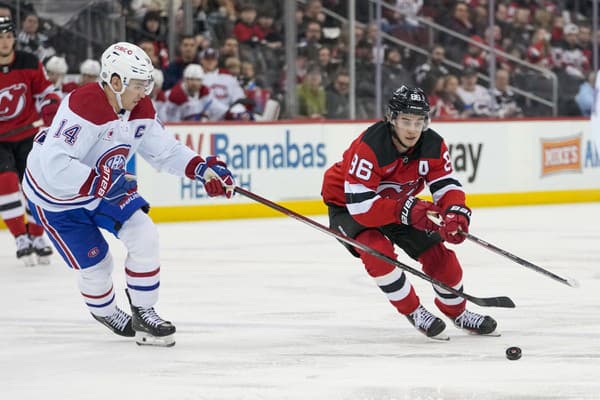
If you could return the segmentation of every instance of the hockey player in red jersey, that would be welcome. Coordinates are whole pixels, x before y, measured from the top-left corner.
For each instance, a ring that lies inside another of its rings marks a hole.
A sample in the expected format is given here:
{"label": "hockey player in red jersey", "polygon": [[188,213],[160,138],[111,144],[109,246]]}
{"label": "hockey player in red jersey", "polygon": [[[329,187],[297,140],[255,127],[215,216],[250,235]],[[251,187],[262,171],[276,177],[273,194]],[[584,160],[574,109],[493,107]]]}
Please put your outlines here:
{"label": "hockey player in red jersey", "polygon": [[[326,171],[322,188],[323,200],[328,206],[331,227],[392,258],[396,258],[393,245],[398,246],[414,259],[420,262],[425,273],[435,279],[459,291],[463,290],[462,269],[454,252],[446,247],[443,241],[455,244],[463,242],[466,238],[459,231],[468,232],[471,210],[465,205],[465,194],[461,185],[454,175],[449,151],[442,137],[428,127],[429,104],[422,89],[403,86],[394,92],[388,104],[385,119],[370,126],[356,139],[344,153],[342,161],[336,163]],[[348,247],[352,254],[360,258],[369,274],[399,313],[404,315],[419,331],[432,338],[444,338],[445,322],[423,307],[413,287],[402,270],[362,250]],[[497,325],[493,318],[466,310],[466,301],[434,284],[435,306],[458,327],[479,334],[491,334]],[[433,203],[415,197],[427,185],[433,197]],[[441,216],[443,223],[440,227],[428,217],[428,213]]]}
{"label": "hockey player in red jersey", "polygon": [[[10,17],[2,16],[0,20],[0,215],[15,238],[17,247],[16,256],[28,266],[34,265],[36,260],[43,264],[48,263],[52,249],[43,234],[43,228],[29,219],[29,224],[25,223],[25,211],[19,183],[24,174],[27,156],[32,146],[33,138],[41,124],[49,125],[57,110],[60,98],[51,82],[47,79],[42,66],[35,55],[15,50],[15,26]],[[36,107],[40,108],[39,113]]]}

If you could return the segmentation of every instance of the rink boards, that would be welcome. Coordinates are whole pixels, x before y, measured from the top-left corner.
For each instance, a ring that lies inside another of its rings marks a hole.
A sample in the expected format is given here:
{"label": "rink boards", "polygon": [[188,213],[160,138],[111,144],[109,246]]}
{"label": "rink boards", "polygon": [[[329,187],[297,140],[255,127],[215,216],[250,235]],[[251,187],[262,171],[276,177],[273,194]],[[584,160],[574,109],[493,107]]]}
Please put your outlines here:
{"label": "rink boards", "polygon": [[[590,121],[582,119],[564,120],[538,120],[435,122],[430,126],[446,139],[457,176],[463,184],[468,195],[468,204],[474,207],[531,204],[600,201],[600,161],[596,144],[591,138]],[[351,141],[374,121],[344,122],[283,122],[278,123],[235,125],[196,125],[174,124],[166,128],[199,154],[216,154],[228,163],[240,186],[303,214],[322,214],[326,211],[320,199],[321,184],[324,171],[339,159]],[[200,183],[159,173],[143,161],[137,160],[136,170],[140,183],[140,190],[153,206],[152,217],[158,221],[174,221],[255,217],[280,215],[274,211],[240,196],[230,200],[207,198]]]}
{"label": "rink boards", "polygon": [[[478,120],[443,122],[432,122],[431,127],[443,136],[448,144],[456,173],[467,193],[468,204],[474,207],[531,204],[600,201],[600,169],[599,148],[592,139],[590,121],[585,119],[551,120],[522,120],[484,121]],[[216,154],[228,163],[240,186],[303,214],[325,214],[325,208],[320,200],[321,182],[324,171],[339,159],[351,141],[374,121],[340,122],[279,121],[275,123],[230,124],[170,124],[165,128],[188,146],[203,155]],[[140,192],[152,205],[152,216],[157,221],[175,221],[273,216],[279,213],[240,196],[230,200],[207,198],[200,183],[158,172],[138,157],[130,165],[138,177]]]}

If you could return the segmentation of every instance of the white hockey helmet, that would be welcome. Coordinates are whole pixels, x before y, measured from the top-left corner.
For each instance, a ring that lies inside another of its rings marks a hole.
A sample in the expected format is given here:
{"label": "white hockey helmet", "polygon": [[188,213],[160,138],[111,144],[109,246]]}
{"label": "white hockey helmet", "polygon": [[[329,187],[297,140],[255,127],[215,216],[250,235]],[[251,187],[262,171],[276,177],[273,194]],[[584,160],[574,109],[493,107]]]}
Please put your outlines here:
{"label": "white hockey helmet", "polygon": [[146,82],[145,91],[146,95],[151,94],[153,87],[153,80],[152,73],[154,69],[151,61],[147,55],[142,49],[135,45],[127,42],[118,42],[108,47],[101,56],[101,68],[100,77],[103,82],[107,83],[112,90],[110,83],[112,76],[116,74],[121,80],[123,84],[123,88],[118,94],[122,94],[132,79],[134,79]]}
{"label": "white hockey helmet", "polygon": [[95,76],[99,76],[100,72],[100,64],[98,61],[91,59],[86,59],[81,63],[80,68],[80,74],[85,75]]}
{"label": "white hockey helmet", "polygon": [[183,74],[183,78],[186,79],[198,79],[202,80],[204,77],[204,71],[202,67],[198,64],[190,64],[184,69]]}
{"label": "white hockey helmet", "polygon": [[159,69],[154,69],[152,73],[152,77],[153,79],[154,85],[160,88],[161,88],[164,82],[164,76],[163,72]]}
{"label": "white hockey helmet", "polygon": [[45,67],[46,71],[55,73],[63,75],[67,73],[68,69],[68,66],[64,57],[52,56],[46,63]]}

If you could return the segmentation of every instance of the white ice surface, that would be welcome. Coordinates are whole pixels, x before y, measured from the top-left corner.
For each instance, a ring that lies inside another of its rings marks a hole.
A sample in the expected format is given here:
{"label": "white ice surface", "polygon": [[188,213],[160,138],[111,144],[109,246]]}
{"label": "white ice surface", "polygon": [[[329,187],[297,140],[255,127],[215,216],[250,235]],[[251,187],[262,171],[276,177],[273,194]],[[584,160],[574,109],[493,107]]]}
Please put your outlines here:
{"label": "white ice surface", "polygon": [[[487,312],[498,320],[501,338],[469,336],[447,324],[451,342],[434,342],[417,333],[401,315],[397,315],[359,263],[331,237],[289,218],[160,225],[162,260],[161,293],[157,311],[177,325],[175,348],[138,347],[130,340],[115,336],[91,318],[77,290],[76,275],[55,255],[51,265],[25,269],[14,258],[14,246],[8,232],[0,231],[0,399],[205,399],[209,400],[276,399],[378,400],[423,399],[600,399],[600,204],[575,204],[571,205],[475,209],[471,232],[559,275],[572,276],[580,281],[580,289],[569,288],[470,242],[454,247],[463,265],[465,291],[479,297],[509,295],[518,306],[514,309],[468,307],[479,312]],[[123,262],[125,253],[119,241],[109,238],[116,265],[114,276],[120,304],[125,307]],[[434,311],[431,286],[417,277],[409,276],[424,304]],[[507,346],[521,346],[524,356],[516,362],[504,358]],[[402,255],[399,259],[416,268],[416,263]],[[323,224],[326,217],[314,217]]]}

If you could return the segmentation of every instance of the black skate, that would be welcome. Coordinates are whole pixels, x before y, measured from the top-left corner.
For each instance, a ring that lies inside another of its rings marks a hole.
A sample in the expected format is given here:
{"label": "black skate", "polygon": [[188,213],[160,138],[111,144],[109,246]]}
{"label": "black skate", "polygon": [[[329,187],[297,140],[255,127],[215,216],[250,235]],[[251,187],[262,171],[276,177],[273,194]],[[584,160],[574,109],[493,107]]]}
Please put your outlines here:
{"label": "black skate", "polygon": [[135,332],[132,327],[132,320],[131,316],[119,308],[117,307],[115,312],[110,316],[106,317],[102,317],[91,314],[95,319],[110,329],[116,334],[121,336],[130,337],[135,337]]}
{"label": "black skate", "polygon": [[492,317],[479,314],[466,310],[454,320],[454,325],[458,328],[464,329],[473,334],[496,336],[500,336],[495,331],[497,323]]}
{"label": "black skate", "polygon": [[175,345],[174,334],[176,330],[175,326],[169,321],[163,320],[156,312],[153,307],[149,307],[145,308],[132,305],[130,296],[126,288],[126,293],[129,300],[132,312],[132,327],[135,332],[136,342],[139,345],[150,345],[166,347],[170,347]]}
{"label": "black skate", "polygon": [[50,244],[43,235],[39,236],[31,237],[33,250],[37,256],[39,265],[40,263],[45,265],[50,264],[50,257],[53,253],[53,250]]}
{"label": "black skate", "polygon": [[16,245],[17,249],[16,254],[17,259],[21,260],[26,266],[34,266],[35,264],[34,250],[32,246],[32,242],[27,234],[23,234],[15,237]]}
{"label": "black skate", "polygon": [[414,311],[406,316],[410,323],[419,331],[430,338],[438,340],[450,340],[447,336],[442,333],[446,326],[444,321],[432,314],[421,305]]}

